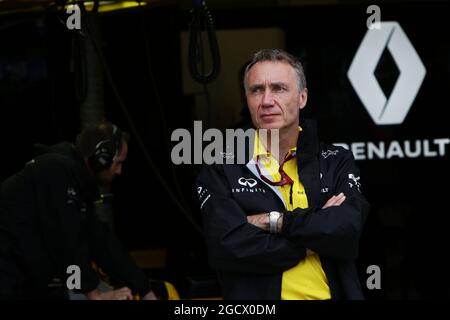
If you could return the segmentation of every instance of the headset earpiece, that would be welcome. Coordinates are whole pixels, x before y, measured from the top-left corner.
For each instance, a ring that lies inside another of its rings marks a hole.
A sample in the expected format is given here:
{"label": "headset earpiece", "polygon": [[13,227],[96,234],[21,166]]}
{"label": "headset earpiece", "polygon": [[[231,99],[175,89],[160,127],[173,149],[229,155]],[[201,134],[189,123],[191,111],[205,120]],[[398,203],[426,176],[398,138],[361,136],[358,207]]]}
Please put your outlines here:
{"label": "headset earpiece", "polygon": [[111,138],[99,142],[96,144],[94,153],[88,158],[89,166],[96,172],[102,171],[110,166],[118,155],[121,147],[122,139],[122,134],[120,130],[114,125],[112,125],[113,129],[112,133]]}

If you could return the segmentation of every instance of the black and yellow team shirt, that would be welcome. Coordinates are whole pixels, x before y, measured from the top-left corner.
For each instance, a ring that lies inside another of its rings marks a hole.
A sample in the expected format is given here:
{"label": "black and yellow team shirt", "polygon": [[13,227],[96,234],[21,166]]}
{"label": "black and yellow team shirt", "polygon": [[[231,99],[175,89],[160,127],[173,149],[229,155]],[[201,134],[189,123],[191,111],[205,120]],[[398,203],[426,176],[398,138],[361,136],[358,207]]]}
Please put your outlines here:
{"label": "black and yellow team shirt", "polygon": [[[307,256],[294,267],[284,272],[282,278],[282,285],[281,300],[314,300],[331,299],[331,294],[327,279],[322,267],[320,259],[317,254],[313,254]],[[283,198],[286,210],[291,211],[297,208],[306,209],[308,206],[308,201],[304,187],[301,182],[298,173],[297,161],[295,156],[297,147],[295,147],[289,150],[289,154],[294,156],[289,160],[284,162],[283,167],[284,172],[293,180],[293,184],[288,184],[281,186],[275,186],[272,188],[278,188]],[[260,140],[258,134],[255,135],[254,160],[259,156],[259,164],[264,168],[264,172],[268,174],[274,182],[281,179],[279,171],[279,163],[266,149]],[[303,130],[299,126],[299,131]]]}

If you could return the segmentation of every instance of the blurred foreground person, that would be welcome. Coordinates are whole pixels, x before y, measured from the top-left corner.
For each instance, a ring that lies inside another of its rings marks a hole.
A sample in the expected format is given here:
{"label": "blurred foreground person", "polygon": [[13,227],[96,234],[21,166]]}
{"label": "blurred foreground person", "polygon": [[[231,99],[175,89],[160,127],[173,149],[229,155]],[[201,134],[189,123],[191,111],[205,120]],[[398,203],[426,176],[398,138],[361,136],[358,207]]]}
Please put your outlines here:
{"label": "blurred foreground person", "polygon": [[[1,184],[0,195],[0,299],[68,299],[68,287],[86,295],[88,299],[128,300],[137,295],[144,299],[156,299],[149,281],[144,274],[133,262],[106,224],[98,220],[94,212],[94,202],[100,198],[99,186],[110,184],[115,176],[121,174],[122,164],[127,157],[129,135],[107,121],[87,128],[78,136],[76,145],[65,142],[49,147],[37,144],[34,148],[35,158],[26,164],[23,170],[7,179]],[[93,261],[121,288],[104,292],[97,289],[99,282],[98,276],[91,266]],[[62,286],[55,286],[54,279],[62,279]],[[78,270],[79,279],[75,279]]]}

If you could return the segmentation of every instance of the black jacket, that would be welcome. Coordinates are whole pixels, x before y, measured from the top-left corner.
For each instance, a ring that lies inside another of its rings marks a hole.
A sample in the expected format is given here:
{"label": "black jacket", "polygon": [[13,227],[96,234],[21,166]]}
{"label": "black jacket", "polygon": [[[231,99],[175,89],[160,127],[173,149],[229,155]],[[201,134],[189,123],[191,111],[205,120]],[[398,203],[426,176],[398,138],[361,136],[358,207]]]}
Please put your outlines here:
{"label": "black jacket", "polygon": [[99,221],[94,213],[94,201],[99,198],[98,188],[80,155],[70,143],[61,143],[50,148],[42,146],[37,153],[42,153],[27,164],[23,170],[3,182],[0,191],[0,281],[0,295],[23,297],[31,294],[36,297],[47,292],[47,286],[50,280],[56,276],[65,278],[68,265],[78,265],[81,269],[81,292],[88,292],[96,288],[99,282],[96,272],[91,269],[91,261],[95,261],[119,286],[126,285],[135,293],[143,295],[150,291],[149,282],[144,273],[137,267],[105,224]]}
{"label": "black jacket", "polygon": [[[281,299],[282,272],[296,265],[305,257],[306,247],[319,254],[330,287],[332,299],[362,299],[363,297],[354,261],[357,256],[359,238],[368,213],[369,205],[360,191],[359,171],[350,152],[340,147],[323,144],[318,141],[315,121],[303,121],[297,147],[297,156],[299,176],[305,188],[309,205],[309,209],[296,209],[292,212],[287,212],[277,190],[261,180],[253,164],[204,165],[198,177],[197,184],[210,265],[217,270],[225,299]],[[269,211],[285,212],[281,234],[273,235],[247,222],[246,216]],[[342,206],[321,209],[327,200],[341,192],[347,196]]]}

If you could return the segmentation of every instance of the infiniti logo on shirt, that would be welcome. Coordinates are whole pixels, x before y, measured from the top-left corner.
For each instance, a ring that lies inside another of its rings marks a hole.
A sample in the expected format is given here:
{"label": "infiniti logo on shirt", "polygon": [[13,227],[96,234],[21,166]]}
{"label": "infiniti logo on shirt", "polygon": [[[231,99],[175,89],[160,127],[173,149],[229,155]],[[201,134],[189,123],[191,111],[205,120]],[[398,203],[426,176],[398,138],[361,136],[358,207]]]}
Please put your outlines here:
{"label": "infiniti logo on shirt", "polygon": [[260,192],[264,193],[267,191],[263,188],[254,188],[257,184],[256,180],[252,178],[246,178],[242,177],[238,179],[238,183],[243,187],[236,188],[232,188],[232,192],[235,193],[246,193],[244,192],[256,193]]}
{"label": "infiniti logo on shirt", "polygon": [[243,186],[246,186],[251,188],[255,186],[257,183],[257,181],[256,180],[251,178],[247,179],[246,179],[242,177],[238,179],[238,183]]}

